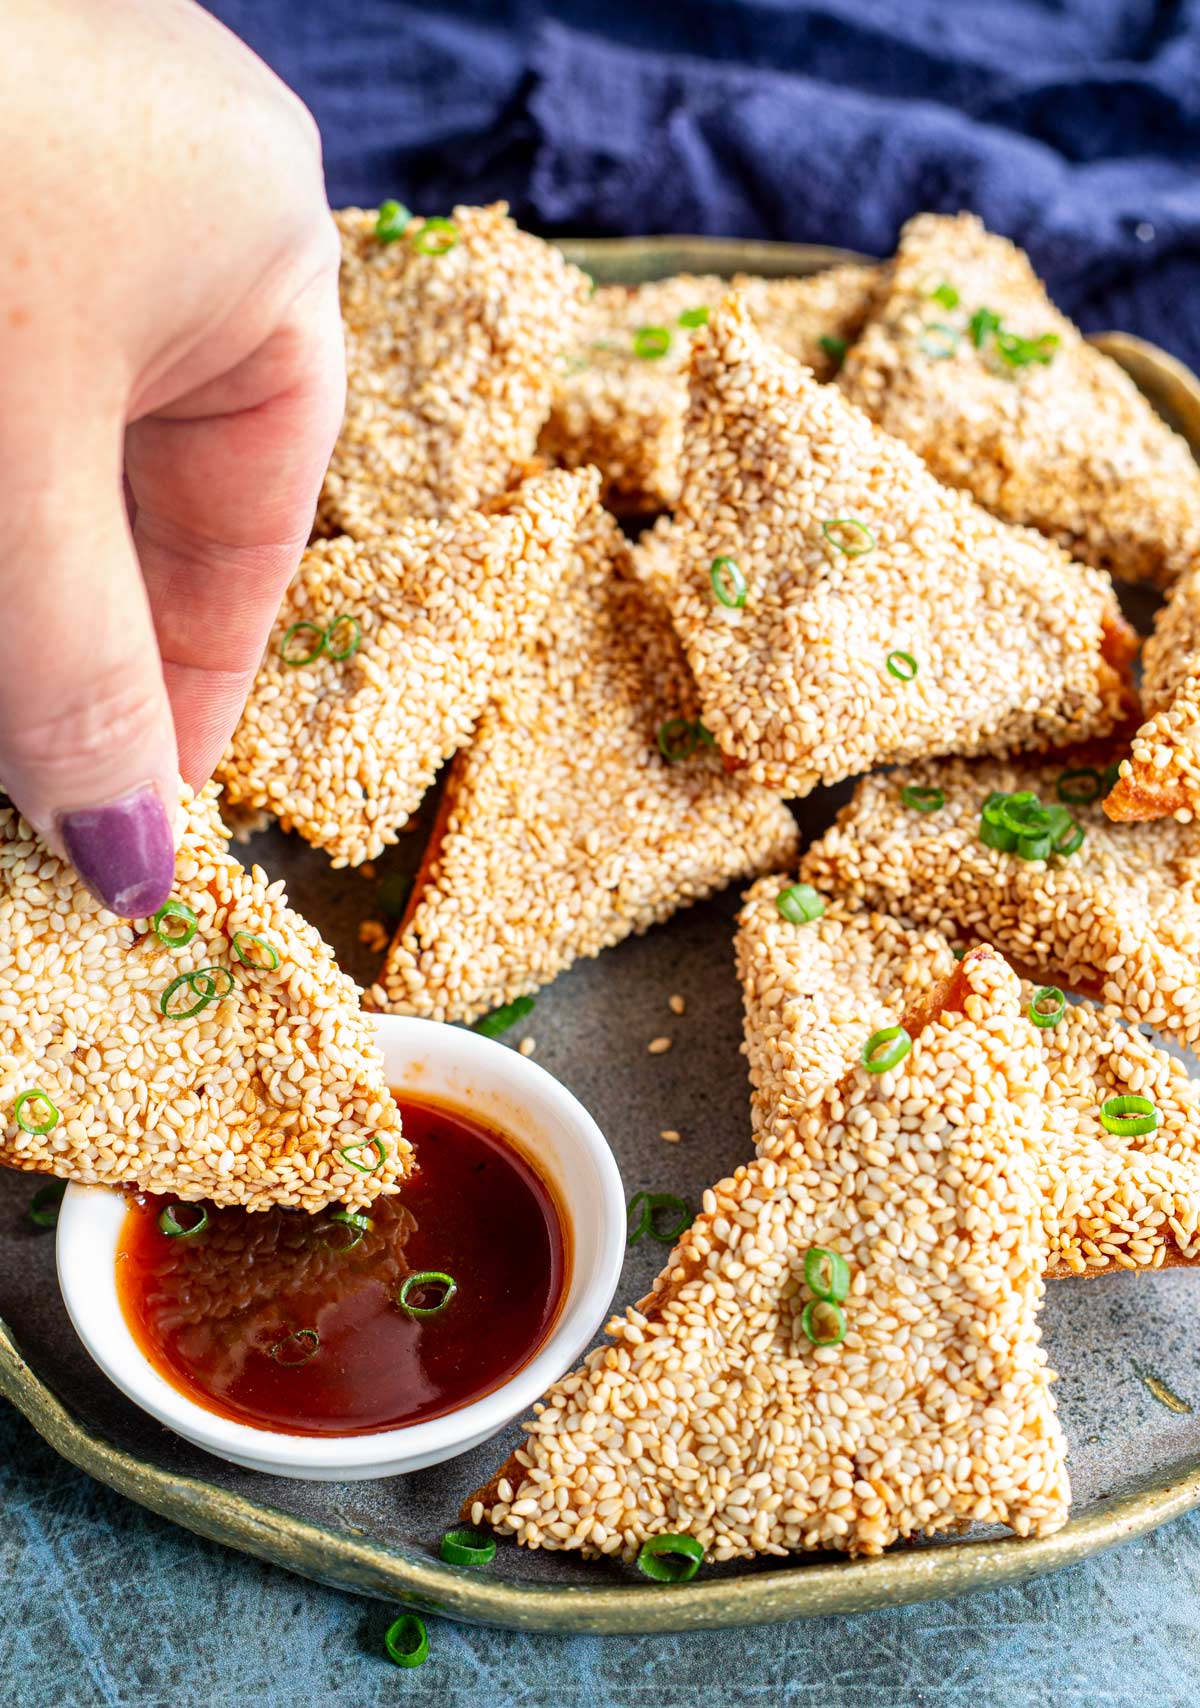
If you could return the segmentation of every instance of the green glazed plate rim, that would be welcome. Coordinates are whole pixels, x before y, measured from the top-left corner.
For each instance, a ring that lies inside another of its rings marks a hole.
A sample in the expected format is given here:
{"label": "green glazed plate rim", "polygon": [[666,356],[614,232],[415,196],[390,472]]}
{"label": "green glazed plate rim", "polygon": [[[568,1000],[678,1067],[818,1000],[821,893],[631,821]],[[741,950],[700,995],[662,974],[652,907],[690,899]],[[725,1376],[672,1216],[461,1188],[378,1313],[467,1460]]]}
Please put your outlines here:
{"label": "green glazed plate rim", "polygon": [[[623,1582],[607,1587],[521,1583],[454,1566],[406,1546],[377,1544],[365,1535],[315,1524],[204,1481],[166,1470],[93,1433],[74,1417],[23,1359],[9,1329],[0,1321],[0,1395],[11,1401],[52,1448],[78,1468],[150,1510],[202,1536],[343,1590],[395,1600],[452,1619],[526,1630],[609,1634],[728,1627],[844,1613],[945,1597],[1024,1582],[1145,1534],[1200,1505],[1200,1458],[1169,1467],[1112,1500],[1094,1502],[1051,1536],[1035,1539],[1006,1538],[894,1549],[875,1559],[817,1561],[667,1587]],[[638,282],[679,272],[803,275],[843,262],[871,259],[829,247],[683,236],[559,241],[559,247],[601,282]],[[1091,340],[1118,361],[1200,456],[1200,381],[1170,355],[1131,335],[1103,332]]]}

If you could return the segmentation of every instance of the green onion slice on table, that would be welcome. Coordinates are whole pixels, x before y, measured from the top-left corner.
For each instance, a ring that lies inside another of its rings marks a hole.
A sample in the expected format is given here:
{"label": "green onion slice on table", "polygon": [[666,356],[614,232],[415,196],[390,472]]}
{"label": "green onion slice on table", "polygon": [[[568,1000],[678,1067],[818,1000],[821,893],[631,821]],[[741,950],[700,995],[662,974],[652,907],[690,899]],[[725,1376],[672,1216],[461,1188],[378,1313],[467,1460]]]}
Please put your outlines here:
{"label": "green onion slice on table", "polygon": [[1103,1105],[1101,1111],[1101,1123],[1107,1131],[1117,1136],[1136,1136],[1154,1131],[1160,1122],[1155,1104],[1150,1099],[1139,1095],[1119,1095],[1108,1099]]}
{"label": "green onion slice on table", "polygon": [[846,1316],[839,1303],[818,1298],[807,1302],[801,1314],[801,1330],[812,1344],[819,1347],[839,1345],[844,1339],[847,1329]]}
{"label": "green onion slice on table", "polygon": [[161,1232],[169,1238],[190,1238],[202,1233],[209,1223],[208,1210],[201,1204],[175,1202],[164,1207],[157,1219],[157,1224]]}
{"label": "green onion slice on table", "polygon": [[383,244],[394,242],[402,236],[412,219],[412,213],[405,205],[395,200],[387,200],[380,206],[375,228],[376,239]]}
{"label": "green onion slice on table", "polygon": [[785,888],[776,898],[776,907],[779,914],[790,923],[798,925],[813,922],[827,911],[825,901],[813,887],[806,883],[796,883]]}
{"label": "green onion slice on table", "polygon": [[22,1131],[35,1136],[44,1136],[56,1128],[61,1118],[58,1107],[46,1092],[39,1087],[31,1087],[19,1094],[14,1102],[12,1114],[15,1123]]}
{"label": "green onion slice on table", "polygon": [[420,1667],[429,1656],[429,1641],[426,1627],[419,1615],[407,1613],[396,1620],[386,1631],[384,1641],[387,1654],[394,1664],[406,1668]]}
{"label": "green onion slice on table", "polygon": [[173,897],[161,906],[152,918],[151,925],[156,936],[167,946],[172,948],[186,946],[196,934],[198,923],[196,914],[187,903]]}
{"label": "green onion slice on table", "polygon": [[450,1564],[480,1566],[489,1564],[495,1557],[497,1544],[494,1537],[468,1527],[459,1527],[446,1532],[441,1539],[440,1550],[442,1559]]}
{"label": "green onion slice on table", "polygon": [[66,1188],[66,1182],[55,1181],[38,1190],[34,1195],[27,1209],[27,1217],[34,1226],[43,1229],[55,1228],[58,1218],[59,1210]]}
{"label": "green onion slice on table", "polygon": [[710,581],[713,593],[718,602],[728,609],[741,609],[745,606],[747,595],[747,583],[738,563],[732,556],[720,555],[714,558],[710,567]]}
{"label": "green onion slice on table", "polygon": [[[406,1277],[397,1291],[397,1302],[402,1309],[415,1318],[428,1318],[439,1314],[452,1302],[458,1291],[458,1284],[449,1273],[435,1271],[418,1271]],[[433,1302],[422,1305],[417,1297],[427,1290],[432,1290],[436,1293]]]}
{"label": "green onion slice on table", "polygon": [[825,539],[841,554],[851,558],[867,555],[875,549],[877,543],[875,535],[867,525],[854,517],[835,517],[822,522],[821,527]]}
{"label": "green onion slice on table", "polygon": [[[658,1243],[673,1244],[692,1223],[694,1216],[683,1199],[673,1194],[638,1191],[630,1201],[627,1211],[627,1248],[636,1244],[647,1235]],[[665,1225],[660,1217],[670,1218]]]}
{"label": "green onion slice on table", "polygon": [[666,326],[646,325],[636,329],[633,335],[633,351],[638,358],[644,360],[653,360],[662,358],[668,353],[671,343],[671,332]]}
{"label": "green onion slice on table", "polygon": [[828,1248],[813,1246],[806,1252],[804,1260],[804,1282],[817,1299],[826,1302],[839,1302],[848,1296],[851,1280],[849,1265],[843,1255]]}
{"label": "green onion slice on table", "polygon": [[458,228],[452,220],[441,217],[432,217],[424,220],[411,239],[413,249],[420,254],[428,256],[440,256],[452,250],[459,242]]}
{"label": "green onion slice on table", "polygon": [[878,1030],[870,1036],[863,1048],[860,1063],[870,1073],[881,1074],[895,1068],[911,1051],[913,1039],[901,1024]]}
{"label": "green onion slice on table", "polygon": [[530,1014],[536,1006],[535,1000],[532,996],[524,995],[482,1017],[474,1023],[472,1029],[483,1036],[494,1038],[501,1035]]}
{"label": "green onion slice on table", "polygon": [[1036,1027],[1043,1029],[1053,1028],[1064,1017],[1067,1007],[1067,1000],[1062,990],[1057,987],[1040,987],[1034,993],[1029,1003],[1028,1012],[1029,1018]]}
{"label": "green onion slice on table", "polygon": [[691,1535],[662,1533],[649,1537],[638,1552],[637,1566],[645,1576],[658,1583],[679,1583],[688,1581],[696,1575],[704,1558],[704,1547]]}
{"label": "green onion slice on table", "polygon": [[886,666],[889,673],[895,678],[903,682],[911,682],[917,677],[919,670],[918,662],[912,654],[901,650],[894,650],[887,655]]}

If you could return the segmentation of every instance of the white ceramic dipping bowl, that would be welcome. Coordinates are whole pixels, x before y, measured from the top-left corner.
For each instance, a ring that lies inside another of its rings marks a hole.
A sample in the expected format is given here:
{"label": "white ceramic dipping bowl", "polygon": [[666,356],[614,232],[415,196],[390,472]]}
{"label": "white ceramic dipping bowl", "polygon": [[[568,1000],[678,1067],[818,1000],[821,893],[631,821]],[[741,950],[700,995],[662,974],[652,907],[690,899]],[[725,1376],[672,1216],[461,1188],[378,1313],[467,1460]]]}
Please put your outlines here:
{"label": "white ceramic dipping bowl", "polygon": [[574,1096],[538,1065],[501,1043],[460,1028],[414,1018],[376,1016],[389,1081],[398,1091],[454,1103],[512,1135],[553,1189],[566,1215],[570,1266],[564,1301],[550,1334],[534,1357],[500,1388],[446,1415],[416,1424],[364,1435],[296,1436],[239,1423],[204,1409],[169,1384],[143,1355],[126,1324],[117,1295],[115,1258],[126,1207],[123,1195],[103,1187],[70,1185],[60,1208],[57,1236],[58,1275],[66,1308],[84,1345],[105,1374],[143,1410],[206,1451],[250,1469],[302,1479],[342,1481],[402,1474],[445,1460],[479,1445],[530,1407],[579,1357],[604,1320],[620,1275],[626,1240],[625,1192],[612,1154],[597,1125]]}

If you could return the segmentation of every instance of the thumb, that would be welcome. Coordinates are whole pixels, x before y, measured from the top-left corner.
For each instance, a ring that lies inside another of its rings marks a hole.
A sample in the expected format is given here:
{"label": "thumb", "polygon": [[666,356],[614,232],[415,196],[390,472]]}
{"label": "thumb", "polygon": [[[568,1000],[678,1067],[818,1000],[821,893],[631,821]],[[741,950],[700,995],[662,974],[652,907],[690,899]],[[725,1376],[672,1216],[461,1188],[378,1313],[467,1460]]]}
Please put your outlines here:
{"label": "thumb", "polygon": [[25,445],[4,468],[6,507],[17,522],[0,540],[0,586],[5,594],[0,622],[0,784],[48,845],[67,855],[92,893],[112,912],[133,919],[154,913],[170,894],[174,868],[172,821],[179,793],[175,737],[151,616],[128,525],[121,484],[119,424],[112,424],[111,443],[81,471],[79,445]]}

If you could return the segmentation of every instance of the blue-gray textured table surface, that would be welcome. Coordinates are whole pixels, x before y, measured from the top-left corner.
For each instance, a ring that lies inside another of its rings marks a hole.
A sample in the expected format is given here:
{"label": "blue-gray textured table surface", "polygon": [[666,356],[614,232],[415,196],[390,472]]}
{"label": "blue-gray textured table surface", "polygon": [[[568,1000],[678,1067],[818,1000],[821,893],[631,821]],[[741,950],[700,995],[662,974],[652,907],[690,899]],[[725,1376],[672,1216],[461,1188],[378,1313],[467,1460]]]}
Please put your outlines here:
{"label": "blue-gray textured table surface", "polygon": [[443,1708],[482,1703],[488,1708],[620,1708],[626,1704],[794,1704],[801,1708],[969,1708],[1194,1708],[1200,1700],[1200,1512],[1125,1547],[1025,1587],[875,1613],[746,1630],[638,1639],[530,1636],[430,1622],[431,1658],[420,1671],[401,1672],[381,1657],[382,1636],[393,1610],[314,1585],[192,1536],[123,1500],[57,1458],[15,1412],[0,1402],[0,1703],[5,1708],[364,1708],[404,1701]]}

